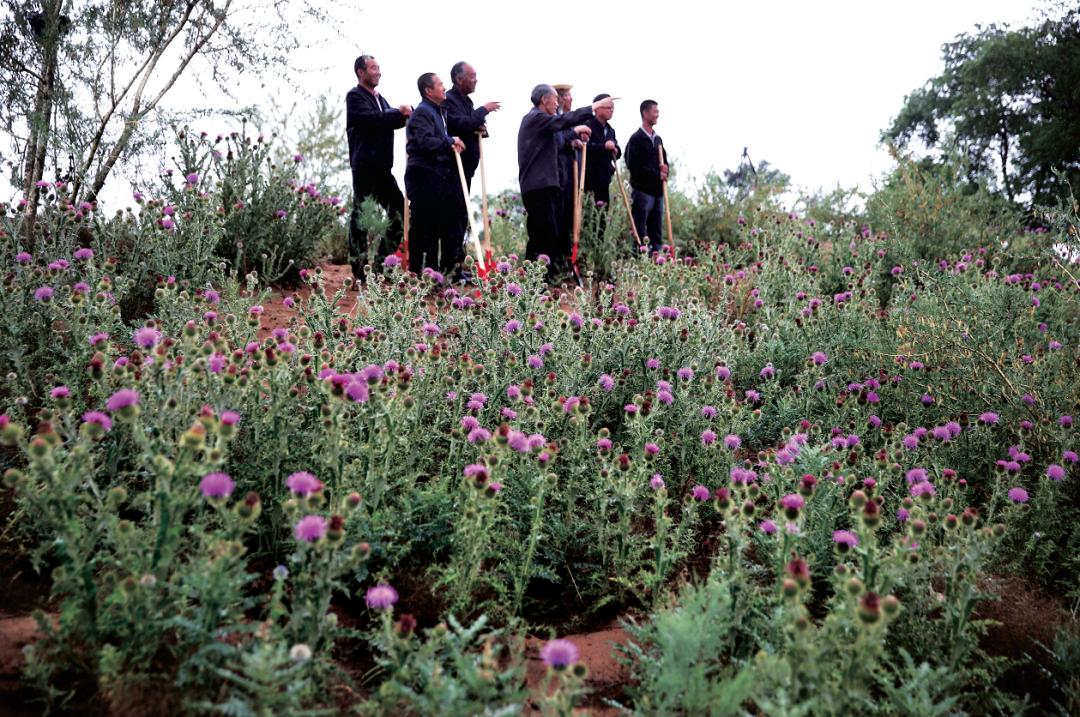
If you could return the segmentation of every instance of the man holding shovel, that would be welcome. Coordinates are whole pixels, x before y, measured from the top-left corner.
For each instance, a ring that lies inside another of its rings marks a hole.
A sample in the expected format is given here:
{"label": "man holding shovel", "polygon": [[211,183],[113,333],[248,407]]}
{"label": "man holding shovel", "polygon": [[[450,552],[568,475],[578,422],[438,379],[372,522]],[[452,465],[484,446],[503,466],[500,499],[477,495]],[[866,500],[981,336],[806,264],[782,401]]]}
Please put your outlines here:
{"label": "man holding shovel", "polygon": [[[475,91],[477,80],[476,70],[468,63],[461,61],[454,64],[451,71],[452,88],[446,92],[445,106],[447,118],[447,130],[450,135],[459,137],[463,141],[465,148],[461,155],[467,187],[471,193],[471,182],[480,161],[480,147],[481,137],[487,137],[486,119],[488,114],[500,110],[500,103],[495,100],[476,108],[470,96]],[[460,219],[460,234],[463,238],[469,226],[468,217],[469,206],[463,201]],[[459,258],[463,258],[464,251],[459,245]]]}
{"label": "man holding shovel", "polygon": [[[587,118],[586,123],[592,130],[586,146],[587,158],[585,166],[584,192],[592,194],[592,200],[600,210],[597,230],[599,235],[603,235],[606,225],[606,219],[610,198],[609,188],[615,169],[614,163],[623,155],[618,144],[614,128],[609,124],[614,110],[606,107],[595,110],[593,117]],[[593,98],[595,102],[611,96],[607,94],[600,94]]]}
{"label": "man holding shovel", "polygon": [[652,100],[644,100],[639,107],[643,125],[631,136],[626,149],[626,161],[630,176],[633,219],[638,236],[642,238],[648,237],[648,250],[650,254],[660,251],[662,244],[662,220],[664,212],[664,184],[668,176],[668,164],[666,150],[660,137],[653,131],[659,116],[658,104]]}
{"label": "man holding shovel", "polygon": [[[558,211],[561,187],[557,161],[558,150],[556,136],[560,131],[571,128],[580,136],[587,135],[588,128],[582,124],[597,108],[612,107],[614,102],[608,97],[585,107],[556,116],[557,92],[548,84],[539,84],[532,90],[531,97],[533,107],[522,119],[518,135],[519,182],[527,217],[528,242],[526,248],[526,259],[535,260],[543,253],[551,259],[559,258]],[[554,271],[549,264],[548,279],[553,279]]]}
{"label": "man holding shovel", "polygon": [[456,154],[466,147],[461,139],[448,135],[445,108],[446,93],[444,85],[438,76],[430,72],[419,76],[417,84],[422,100],[413,112],[406,127],[408,161],[406,167],[405,182],[411,205],[409,269],[418,275],[425,268],[437,269],[446,277],[460,259],[462,236],[460,220],[463,197],[456,181]]}

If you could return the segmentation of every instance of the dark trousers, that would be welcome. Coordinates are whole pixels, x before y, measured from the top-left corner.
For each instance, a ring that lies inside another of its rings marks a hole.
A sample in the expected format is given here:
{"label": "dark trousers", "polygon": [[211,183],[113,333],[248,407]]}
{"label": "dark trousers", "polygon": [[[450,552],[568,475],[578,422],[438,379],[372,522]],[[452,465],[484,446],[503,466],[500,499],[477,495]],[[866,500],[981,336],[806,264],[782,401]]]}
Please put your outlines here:
{"label": "dark trousers", "polygon": [[522,193],[522,199],[526,213],[526,225],[528,236],[525,258],[534,261],[542,254],[554,259],[560,242],[558,232],[559,223],[557,214],[560,204],[561,189],[557,187],[542,188]]}
{"label": "dark trousers", "polygon": [[449,273],[461,259],[462,234],[461,229],[462,206],[463,202],[456,176],[425,167],[413,165],[406,168],[405,183],[410,202],[409,270],[419,275],[425,268],[436,269],[449,278]]}
{"label": "dark trousers", "polygon": [[650,253],[658,252],[661,248],[663,239],[662,226],[662,217],[664,209],[663,198],[655,196],[636,190],[631,190],[632,216],[637,232],[643,243],[648,236],[648,245]]}
{"label": "dark trousers", "polygon": [[367,262],[368,254],[368,243],[367,232],[358,226],[361,205],[364,199],[369,196],[387,212],[389,223],[385,238],[381,245],[375,247],[374,265],[377,271],[381,269],[383,260],[390,254],[397,250],[403,240],[402,215],[404,208],[404,199],[395,179],[389,170],[373,170],[359,167],[352,172],[353,192],[353,208],[350,216],[349,235],[349,260],[353,275],[358,280],[364,280],[363,267]]}

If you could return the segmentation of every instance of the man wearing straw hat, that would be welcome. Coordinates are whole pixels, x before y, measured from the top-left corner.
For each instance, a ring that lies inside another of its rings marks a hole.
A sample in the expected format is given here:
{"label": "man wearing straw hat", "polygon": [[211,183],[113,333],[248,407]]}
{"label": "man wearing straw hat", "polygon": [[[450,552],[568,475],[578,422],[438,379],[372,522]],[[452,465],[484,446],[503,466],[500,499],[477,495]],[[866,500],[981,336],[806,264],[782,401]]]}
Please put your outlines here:
{"label": "man wearing straw hat", "polygon": [[664,213],[663,184],[668,175],[667,153],[660,136],[655,133],[654,128],[659,116],[658,106],[655,101],[647,99],[639,107],[643,125],[629,138],[626,149],[626,161],[630,176],[633,219],[639,238],[649,237],[648,249],[650,253],[660,252],[662,244],[662,218]]}
{"label": "man wearing straw hat", "polygon": [[360,206],[365,197],[371,196],[387,212],[389,223],[385,240],[376,250],[376,266],[381,266],[382,260],[401,244],[403,236],[401,219],[404,207],[404,199],[392,174],[394,131],[403,128],[412,110],[407,104],[393,109],[376,88],[381,78],[381,67],[372,55],[360,55],[354,62],[354,71],[359,83],[346,94],[346,129],[354,197],[349,232],[349,253],[353,276],[359,283],[364,281],[363,267],[366,262],[368,251],[367,235],[358,225]]}
{"label": "man wearing straw hat", "polygon": [[[561,188],[557,159],[558,151],[556,134],[572,127],[576,134],[583,135],[587,129],[582,123],[596,108],[614,106],[610,97],[562,115],[556,115],[557,96],[554,88],[546,84],[539,84],[532,90],[531,97],[533,107],[522,119],[518,135],[519,182],[527,217],[528,242],[526,249],[526,259],[536,260],[542,253],[550,258],[558,257],[559,243],[557,213]],[[550,265],[548,275],[549,281],[555,274]]]}
{"label": "man wearing straw hat", "polygon": [[456,159],[453,153],[464,151],[464,142],[447,133],[445,105],[446,93],[443,82],[436,74],[428,72],[418,78],[417,84],[422,100],[413,112],[406,126],[407,155],[405,182],[411,205],[411,218],[409,256],[409,270],[418,274],[425,268],[438,269],[445,277],[459,260],[462,237],[460,230],[460,215],[463,198],[456,181]]}

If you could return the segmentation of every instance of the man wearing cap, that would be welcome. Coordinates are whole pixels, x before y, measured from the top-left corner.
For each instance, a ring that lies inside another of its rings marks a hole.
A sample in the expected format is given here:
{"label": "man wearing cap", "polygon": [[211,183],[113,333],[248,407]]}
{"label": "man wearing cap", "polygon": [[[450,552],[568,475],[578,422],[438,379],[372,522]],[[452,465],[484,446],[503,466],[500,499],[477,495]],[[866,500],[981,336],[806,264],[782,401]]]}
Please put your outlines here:
{"label": "man wearing cap", "polygon": [[404,209],[404,199],[395,179],[391,173],[394,159],[394,131],[403,128],[412,110],[407,104],[393,109],[376,89],[381,78],[381,70],[375,58],[369,55],[361,55],[354,61],[354,71],[359,83],[346,94],[346,128],[353,187],[353,209],[350,217],[349,238],[349,253],[353,276],[359,283],[364,281],[363,267],[367,260],[368,248],[367,234],[357,226],[361,202],[370,195],[387,213],[389,220],[386,238],[381,245],[376,247],[376,265],[381,266],[382,260],[401,244],[403,236],[401,217]]}
{"label": "man wearing cap", "polygon": [[[586,147],[587,155],[584,184],[584,191],[591,194],[600,211],[598,222],[598,233],[601,237],[606,229],[607,208],[610,203],[610,183],[615,169],[614,164],[622,155],[614,130],[610,123],[614,108],[603,107],[596,110],[593,116],[585,120],[591,131]],[[594,98],[594,102],[611,96],[603,92]]]}
{"label": "man wearing cap", "polygon": [[[541,83],[532,90],[531,97],[533,107],[522,119],[518,135],[519,182],[527,217],[528,242],[526,249],[526,259],[534,260],[542,253],[554,259],[559,248],[557,209],[561,187],[558,169],[557,133],[571,128],[578,136],[586,135],[587,129],[582,123],[596,108],[613,106],[610,97],[561,115],[556,115],[557,97],[554,87]],[[549,265],[548,280],[554,276],[554,270]]]}
{"label": "man wearing cap", "polygon": [[406,187],[411,203],[411,219],[409,254],[409,270],[418,274],[425,268],[438,269],[445,277],[458,261],[462,237],[459,220],[463,202],[454,153],[464,151],[464,141],[447,133],[445,104],[446,92],[442,79],[429,71],[418,78],[417,84],[422,100],[410,117],[406,128],[407,150],[408,157],[405,176]]}
{"label": "man wearing cap", "polygon": [[666,150],[660,137],[653,131],[659,116],[657,102],[647,99],[641,103],[639,110],[642,118],[642,125],[629,139],[626,149],[626,161],[630,176],[633,220],[639,237],[648,237],[648,249],[650,253],[659,252],[662,243],[663,183],[668,178],[668,164]]}

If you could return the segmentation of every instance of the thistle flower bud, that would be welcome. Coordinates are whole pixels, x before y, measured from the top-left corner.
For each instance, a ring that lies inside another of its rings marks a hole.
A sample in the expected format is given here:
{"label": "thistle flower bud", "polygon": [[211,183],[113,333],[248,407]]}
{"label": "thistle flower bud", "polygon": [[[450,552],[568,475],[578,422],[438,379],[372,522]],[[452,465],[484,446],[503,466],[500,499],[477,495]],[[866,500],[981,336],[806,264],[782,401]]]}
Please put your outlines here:
{"label": "thistle flower bud", "polygon": [[352,549],[351,556],[353,561],[358,564],[364,562],[369,558],[371,551],[370,543],[362,542],[354,545]]}
{"label": "thistle flower bud", "polygon": [[845,584],[845,589],[850,596],[859,596],[864,590],[865,586],[862,580],[857,577],[851,577]]}
{"label": "thistle flower bud", "polygon": [[6,470],[3,477],[3,482],[6,487],[12,490],[20,490],[26,485],[27,481],[26,475],[20,470],[13,468]]}
{"label": "thistle flower bud", "polygon": [[863,508],[866,504],[868,500],[867,494],[862,490],[855,490],[849,498],[849,504],[852,508],[857,510]]}
{"label": "thistle flower bud", "polygon": [[893,595],[886,595],[881,601],[881,607],[885,615],[891,618],[900,612],[901,604],[898,598]]}
{"label": "thistle flower bud", "polygon": [[859,600],[858,613],[859,618],[865,625],[871,625],[878,622],[881,616],[881,607],[879,597],[873,592],[868,592]]}
{"label": "thistle flower bud", "polygon": [[328,543],[332,545],[338,545],[343,541],[345,533],[345,521],[343,517],[339,515],[333,515],[330,519],[326,536]]}
{"label": "thistle flower bud", "polygon": [[792,578],[784,578],[782,585],[782,592],[785,598],[791,599],[797,596],[799,592],[798,584]]}
{"label": "thistle flower bud", "polygon": [[236,504],[235,510],[237,515],[240,519],[250,523],[255,522],[261,514],[261,501],[259,495],[254,492],[249,492],[242,501]]}
{"label": "thistle flower bud", "polygon": [[346,496],[343,502],[343,506],[346,511],[352,511],[356,509],[361,505],[362,499],[361,495],[357,492],[354,491]]}

